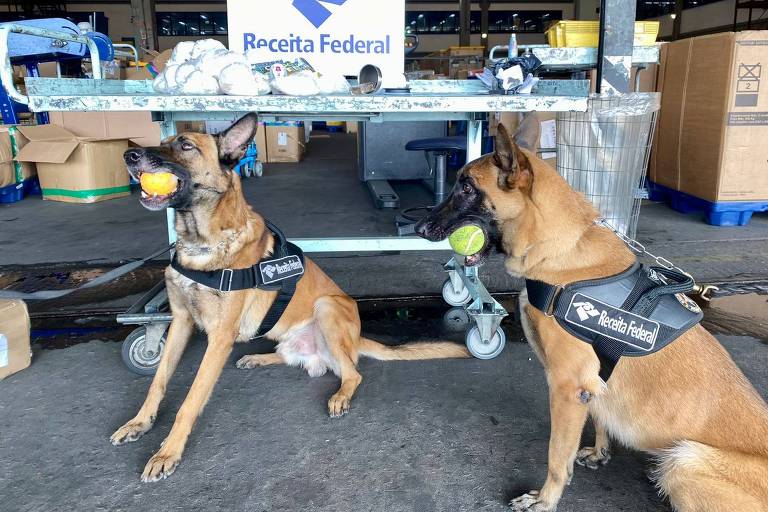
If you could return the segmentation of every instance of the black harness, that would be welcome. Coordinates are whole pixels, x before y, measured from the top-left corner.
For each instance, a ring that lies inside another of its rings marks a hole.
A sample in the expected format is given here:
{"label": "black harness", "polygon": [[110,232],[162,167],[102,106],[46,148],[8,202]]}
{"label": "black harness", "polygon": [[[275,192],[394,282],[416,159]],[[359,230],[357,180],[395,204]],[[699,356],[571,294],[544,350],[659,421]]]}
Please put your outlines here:
{"label": "black harness", "polygon": [[304,274],[304,252],[297,246],[287,241],[284,234],[269,221],[265,221],[267,228],[274,234],[275,242],[272,257],[260,261],[251,267],[243,269],[225,269],[210,271],[202,271],[185,268],[179,262],[175,254],[170,265],[179,273],[197,283],[220,292],[226,292],[258,288],[263,290],[279,292],[261,323],[255,336],[261,336],[270,331],[277,323],[288,306],[296,290],[297,283]]}
{"label": "black harness", "polygon": [[525,280],[529,303],[547,315],[555,318],[561,327],[579,339],[592,345],[601,363],[600,375],[606,383],[621,356],[644,356],[662,349],[700,321],[703,315],[697,304],[685,294],[693,289],[694,283],[690,276],[677,271],[659,267],[648,267],[636,263],[627,270],[617,275],[606,278],[576,282],[565,286],[554,285],[534,280]]}

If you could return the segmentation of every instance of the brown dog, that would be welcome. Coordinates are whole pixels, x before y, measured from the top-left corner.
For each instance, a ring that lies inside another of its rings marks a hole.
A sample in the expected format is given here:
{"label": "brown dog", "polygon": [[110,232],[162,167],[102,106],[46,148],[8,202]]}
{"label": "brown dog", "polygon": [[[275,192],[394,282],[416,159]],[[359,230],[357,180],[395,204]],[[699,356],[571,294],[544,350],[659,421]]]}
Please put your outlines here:
{"label": "brown dog", "polygon": [[[176,190],[165,197],[142,193],[142,205],[153,210],[176,207],[177,259],[184,268],[206,271],[221,269],[247,269],[272,253],[275,240],[264,219],[250,208],[243,195],[239,178],[232,170],[257,132],[257,117],[250,113],[217,137],[198,133],[185,133],[167,140],[157,149],[130,149],[124,156],[130,172],[137,180],[145,173],[171,172]],[[146,399],[138,414],[110,437],[114,445],[135,441],[152,427],[167,384],[196,325],[208,334],[208,345],[195,379],[170,432],[160,449],[148,462],[141,477],[144,482],[155,481],[169,476],[179,463],[189,434],[209,397],[235,342],[250,340],[257,331],[278,292],[256,289],[222,292],[191,280],[170,266],[166,271],[166,286],[173,317],[162,357]],[[277,323],[265,336],[278,342],[276,353],[245,356],[236,363],[240,369],[282,363],[304,367],[311,376],[323,375],[329,369],[342,379],[340,389],[328,400],[328,411],[333,418],[349,411],[351,398],[362,379],[356,368],[359,354],[385,361],[467,357],[468,353],[463,346],[448,342],[416,343],[395,347],[388,347],[363,337],[356,303],[308,258],[304,262],[305,273],[298,282],[295,294]]]}
{"label": "brown dog", "polygon": [[[599,375],[600,363],[592,346],[570,335],[556,320],[530,305],[524,292],[520,300],[520,313],[528,341],[545,368],[549,389],[551,420],[547,478],[542,488],[513,499],[510,505],[515,511],[553,511],[572,475],[574,461],[593,469],[609,461],[609,436],[627,446],[657,456],[656,483],[678,511],[756,512],[768,510],[768,408],[715,338],[698,324],[660,351],[641,357],[621,357],[606,385]],[[469,220],[485,223],[492,242],[471,263],[479,262],[495,247],[506,255],[506,270],[512,275],[560,285],[619,274],[635,262],[635,256],[609,229],[596,225],[597,211],[533,152],[540,128],[532,116],[527,116],[513,142],[500,125],[495,151],[464,166],[452,194],[416,227],[419,234],[431,240],[439,240]],[[580,435],[588,415],[593,419],[597,433],[595,445],[579,450]]]}

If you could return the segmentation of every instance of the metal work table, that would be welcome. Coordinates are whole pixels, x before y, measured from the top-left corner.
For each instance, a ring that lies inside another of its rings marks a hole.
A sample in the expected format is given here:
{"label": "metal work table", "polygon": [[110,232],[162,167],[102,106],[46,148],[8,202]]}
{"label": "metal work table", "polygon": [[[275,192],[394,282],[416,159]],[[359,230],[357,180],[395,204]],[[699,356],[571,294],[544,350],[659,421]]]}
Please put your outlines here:
{"label": "metal work table", "polygon": [[[60,79],[26,78],[26,96],[18,92],[14,85],[7,44],[9,33],[20,33],[49,38],[57,42],[73,42],[89,44],[93,61],[98,61],[98,49],[82,36],[6,23],[0,30],[0,79],[10,98],[27,105],[32,112],[59,111],[149,111],[161,122],[161,137],[174,136],[176,121],[194,120],[235,119],[244,113],[256,111],[263,120],[298,119],[350,120],[374,122],[426,120],[467,120],[467,160],[471,161],[481,155],[482,123],[488,112],[565,111],[587,111],[587,84],[582,80],[542,80],[533,95],[494,95],[483,89],[478,81],[412,81],[410,94],[391,94],[316,96],[301,97],[272,95],[258,96],[186,96],[157,94],[149,81],[126,81],[100,80],[100,66],[94,66],[94,79]],[[477,324],[467,332],[467,346],[476,357],[488,359],[497,356],[504,347],[504,331],[498,326],[507,312],[490,295],[480,281],[475,267],[466,267],[454,257],[443,268],[450,275],[443,288],[443,296],[450,305],[462,306]],[[158,283],[138,302],[117,319],[120,323],[143,325],[127,338],[123,346],[123,357],[127,366],[138,373],[151,374],[159,361],[171,316],[163,283]],[[451,250],[446,242],[434,243],[415,237],[292,239],[308,253],[336,252]],[[542,61],[542,69],[578,71],[613,62],[595,48],[532,48],[533,53]],[[658,47],[632,48],[630,42],[624,54],[626,63],[646,64],[658,61]],[[170,208],[167,212],[168,240],[175,241],[174,212]],[[611,76],[615,80],[628,82],[629,70],[622,68]]]}

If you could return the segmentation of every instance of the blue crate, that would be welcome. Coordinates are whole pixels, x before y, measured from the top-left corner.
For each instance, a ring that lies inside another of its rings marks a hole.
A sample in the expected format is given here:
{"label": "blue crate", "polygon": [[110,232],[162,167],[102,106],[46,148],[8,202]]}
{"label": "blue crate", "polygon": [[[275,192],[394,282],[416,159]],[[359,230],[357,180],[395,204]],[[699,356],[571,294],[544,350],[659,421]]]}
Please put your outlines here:
{"label": "blue crate", "polygon": [[23,183],[19,183],[10,185],[0,188],[0,204],[14,203],[23,199],[24,195],[24,188]]}
{"label": "blue crate", "polygon": [[39,180],[37,176],[23,181],[23,188],[25,196],[30,195],[34,195],[38,196],[42,195]]}
{"label": "blue crate", "polygon": [[753,213],[768,211],[768,201],[737,201],[711,202],[682,192],[676,191],[649,181],[649,199],[653,201],[664,202],[670,205],[672,209],[682,213],[704,212],[707,224],[718,226],[745,226],[751,218]]}

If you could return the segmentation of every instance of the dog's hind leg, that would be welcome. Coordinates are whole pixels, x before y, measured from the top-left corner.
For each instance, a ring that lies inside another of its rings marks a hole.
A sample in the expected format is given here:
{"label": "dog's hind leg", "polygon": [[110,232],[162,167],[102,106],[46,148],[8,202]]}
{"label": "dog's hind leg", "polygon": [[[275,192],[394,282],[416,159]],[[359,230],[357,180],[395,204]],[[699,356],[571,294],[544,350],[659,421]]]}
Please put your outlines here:
{"label": "dog's hind leg", "polygon": [[680,512],[765,512],[768,508],[768,459],[756,456],[722,450],[692,441],[681,441],[671,448],[662,451],[659,455],[659,465],[655,473],[655,479],[662,494],[667,495],[674,508]]}
{"label": "dog's hind leg", "polygon": [[176,307],[173,312],[173,319],[171,323],[159,365],[148,392],[146,399],[135,417],[118,429],[110,438],[111,443],[116,446],[139,439],[142,435],[151,429],[155,420],[159,406],[165,394],[166,387],[179,362],[194,329],[194,322],[189,313],[182,307]]}
{"label": "dog's hind leg", "polygon": [[593,416],[592,417],[595,429],[595,442],[593,446],[581,448],[578,452],[575,462],[581,466],[584,466],[590,469],[595,470],[602,466],[606,465],[611,459],[610,442],[606,428]]}
{"label": "dog's hind leg", "polygon": [[265,354],[255,354],[243,356],[236,363],[236,367],[242,369],[251,369],[259,366],[263,366],[285,364],[285,361],[280,353],[269,353]]}
{"label": "dog's hind leg", "polygon": [[357,359],[357,344],[360,337],[360,322],[356,304],[350,297],[336,296],[327,296],[319,298],[315,303],[315,312],[314,317],[332,360],[331,368],[341,379],[341,385],[339,389],[328,401],[328,409],[330,417],[340,417],[349,411],[350,403],[353,396],[362,379],[356,367]]}

